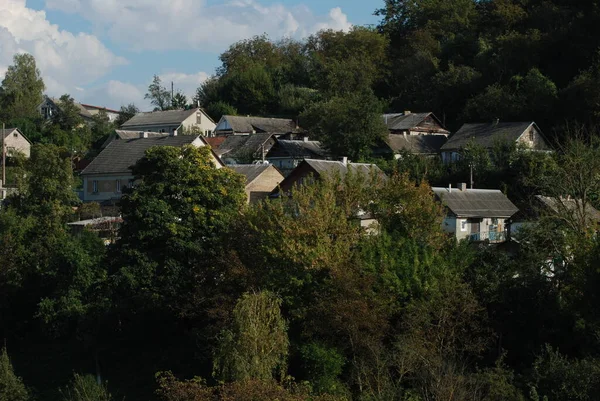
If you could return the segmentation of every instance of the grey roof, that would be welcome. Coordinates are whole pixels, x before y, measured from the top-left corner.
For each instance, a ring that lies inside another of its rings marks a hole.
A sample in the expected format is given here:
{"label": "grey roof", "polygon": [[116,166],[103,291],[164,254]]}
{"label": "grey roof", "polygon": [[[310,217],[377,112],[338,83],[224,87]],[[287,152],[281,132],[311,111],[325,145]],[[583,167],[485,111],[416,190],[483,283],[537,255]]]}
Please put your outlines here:
{"label": "grey roof", "polygon": [[432,189],[435,195],[458,217],[489,218],[493,217],[508,218],[518,212],[518,208],[499,190],[470,189],[462,190],[457,188],[433,187]]}
{"label": "grey roof", "polygon": [[0,135],[0,138],[4,137],[5,138],[11,134],[15,131],[16,131],[24,138],[29,142],[31,143],[31,141],[17,128],[5,128],[4,130],[0,129],[0,133],[2,133],[2,135]]}
{"label": "grey roof", "polygon": [[116,138],[121,139],[134,139],[139,138],[141,133],[147,134],[148,137],[158,137],[169,136],[169,133],[148,132],[131,130],[115,130],[116,136]]}
{"label": "grey roof", "polygon": [[418,154],[437,154],[442,146],[446,143],[447,137],[442,134],[437,135],[435,134],[413,135],[393,134],[389,134],[386,142],[390,148],[395,154],[402,150],[406,150]]}
{"label": "grey roof", "polygon": [[352,162],[345,163],[341,161],[333,161],[321,160],[307,159],[302,162],[309,165],[320,175],[324,174],[329,175],[334,175],[338,174],[342,179],[349,171],[355,174],[362,174],[367,175],[373,172],[380,176],[385,176],[382,170],[375,164],[361,163],[350,163]]}
{"label": "grey roof", "polygon": [[[218,148],[216,152],[220,157],[229,158],[237,158],[250,157],[252,158],[260,154],[262,150],[262,146],[271,139],[272,134],[268,133],[255,133],[257,134],[245,135],[229,135]],[[270,149],[264,149],[265,153]]]}
{"label": "grey roof", "polygon": [[232,169],[237,173],[245,176],[246,180],[245,185],[247,186],[251,183],[265,171],[270,167],[273,167],[269,164],[245,164],[241,165],[237,165],[230,166],[228,167]]}
{"label": "grey roof", "polygon": [[385,123],[388,129],[392,131],[399,130],[409,130],[416,127],[429,117],[432,117],[440,126],[442,131],[449,132],[444,130],[441,123],[434,114],[430,112],[424,113],[399,113],[385,114],[382,116]]}
{"label": "grey roof", "polygon": [[[554,212],[559,214],[570,213],[575,213],[583,207],[581,199],[548,197],[540,195],[536,195],[535,197]],[[585,205],[586,219],[591,222],[598,223],[600,222],[600,212],[589,203]]]}
{"label": "grey roof", "polygon": [[488,148],[493,147],[495,143],[504,141],[513,142],[517,140],[531,125],[535,125],[536,129],[541,132],[535,123],[531,122],[516,122],[472,123],[464,124],[455,134],[450,137],[446,143],[442,146],[441,150],[454,150],[463,148],[472,141],[479,145]]}
{"label": "grey roof", "polygon": [[188,110],[169,110],[165,111],[143,112],[137,114],[123,124],[120,128],[127,129],[127,127],[142,126],[168,125],[171,124],[180,124],[185,120],[195,113],[199,109],[192,109]]}
{"label": "grey roof", "polygon": [[154,146],[170,146],[179,147],[191,144],[199,137],[190,135],[180,135],[178,136],[169,136],[123,140],[117,140],[110,142],[104,150],[82,171],[81,175],[94,174],[108,174],[123,173],[127,174],[131,173],[130,168],[133,165],[144,156],[146,150]]}
{"label": "grey roof", "polygon": [[246,133],[257,132],[263,132],[279,134],[283,134],[291,132],[298,132],[299,130],[294,120],[290,119],[274,118],[256,117],[246,116],[248,117],[240,116],[224,115],[222,118],[226,119],[234,132]]}
{"label": "grey roof", "polygon": [[278,139],[276,144],[268,155],[267,157],[281,157],[304,158],[324,158],[328,156],[328,152],[322,147],[320,141],[298,140],[284,140]]}
{"label": "grey roof", "polygon": [[[75,106],[79,109],[79,112],[80,116],[86,119],[90,119],[93,117],[91,113],[81,104],[77,102],[74,102]],[[56,106],[60,108],[61,102],[62,101],[58,98],[51,97],[47,98]]]}

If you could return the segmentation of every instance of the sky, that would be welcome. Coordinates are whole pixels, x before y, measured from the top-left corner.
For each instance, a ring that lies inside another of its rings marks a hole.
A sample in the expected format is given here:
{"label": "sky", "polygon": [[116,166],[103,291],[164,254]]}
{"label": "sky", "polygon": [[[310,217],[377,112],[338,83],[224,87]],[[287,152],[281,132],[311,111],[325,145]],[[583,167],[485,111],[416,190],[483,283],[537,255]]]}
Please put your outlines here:
{"label": "sky", "polygon": [[144,111],[152,108],[144,96],[154,74],[159,75],[166,87],[173,81],[175,87],[191,97],[199,85],[212,74],[219,65],[218,56],[234,42],[266,33],[272,40],[287,37],[300,39],[323,29],[348,30],[354,25],[377,24],[378,18],[372,13],[383,5],[383,0],[39,0],[0,0],[0,79],[3,77],[15,54],[26,52],[34,55],[46,85],[46,93],[52,97],[68,93],[78,102],[117,109],[122,105],[134,103]]}

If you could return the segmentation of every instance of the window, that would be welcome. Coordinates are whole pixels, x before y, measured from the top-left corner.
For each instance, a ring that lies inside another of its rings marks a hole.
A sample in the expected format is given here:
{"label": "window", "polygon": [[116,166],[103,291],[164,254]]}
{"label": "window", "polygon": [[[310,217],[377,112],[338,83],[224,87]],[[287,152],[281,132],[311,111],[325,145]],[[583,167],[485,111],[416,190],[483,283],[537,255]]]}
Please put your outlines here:
{"label": "window", "polygon": [[18,138],[18,133],[14,132],[16,133],[13,133],[13,136],[16,138]]}
{"label": "window", "polygon": [[134,186],[134,181],[133,179],[129,179],[128,183],[128,187],[131,188],[135,187]]}
{"label": "window", "polygon": [[93,193],[98,193],[98,182],[97,180],[93,180],[92,185],[93,183]]}
{"label": "window", "polygon": [[467,231],[467,220],[461,220],[461,231]]}
{"label": "window", "polygon": [[121,182],[120,180],[116,180],[116,192],[119,193],[121,192]]}
{"label": "window", "polygon": [[532,128],[529,132],[529,140],[530,142],[534,142],[535,134],[533,129]]}

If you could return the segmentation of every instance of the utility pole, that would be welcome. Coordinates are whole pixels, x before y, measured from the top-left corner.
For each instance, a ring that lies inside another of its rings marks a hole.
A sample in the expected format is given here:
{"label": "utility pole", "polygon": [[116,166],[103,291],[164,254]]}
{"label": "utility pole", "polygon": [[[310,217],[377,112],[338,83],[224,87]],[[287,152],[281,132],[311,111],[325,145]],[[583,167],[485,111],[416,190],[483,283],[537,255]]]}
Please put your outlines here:
{"label": "utility pole", "polygon": [[473,164],[472,162],[469,164],[470,168],[470,189],[473,189]]}

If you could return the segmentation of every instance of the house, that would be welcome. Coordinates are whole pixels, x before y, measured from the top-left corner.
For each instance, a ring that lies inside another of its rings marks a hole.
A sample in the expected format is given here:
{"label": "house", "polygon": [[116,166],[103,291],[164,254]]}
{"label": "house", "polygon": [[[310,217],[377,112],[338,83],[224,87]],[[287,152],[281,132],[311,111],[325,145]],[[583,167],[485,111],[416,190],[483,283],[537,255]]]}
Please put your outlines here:
{"label": "house", "polygon": [[25,157],[29,158],[31,150],[31,143],[23,134],[18,128],[6,128],[8,129],[0,130],[0,132],[2,135],[3,142],[6,149],[6,155],[9,157],[17,152],[19,152],[25,156]]}
{"label": "house", "polygon": [[446,164],[460,159],[460,154],[463,148],[472,143],[487,149],[491,149],[498,144],[507,143],[516,143],[536,151],[550,151],[549,143],[535,122],[502,122],[496,121],[492,123],[471,123],[465,124],[453,135],[448,140],[441,148],[442,159]]}
{"label": "house", "polygon": [[477,241],[504,242],[507,237],[509,219],[518,212],[518,208],[499,190],[467,189],[466,183],[460,183],[457,188],[433,187],[432,189],[435,195],[446,207],[447,214],[442,224],[443,230],[455,236],[457,240],[466,239],[470,241]]}
{"label": "house", "polygon": [[275,139],[271,133],[256,133],[248,135],[231,135],[224,137],[219,137],[207,138],[209,143],[215,152],[225,164],[229,165],[253,163],[255,161],[262,161],[275,143]]}
{"label": "house", "polygon": [[[104,110],[108,117],[109,121],[115,121],[118,117],[120,113],[119,111],[99,106],[88,105],[75,102],[75,104],[78,108],[80,117],[88,124],[91,124],[93,116],[98,114],[102,110]],[[60,109],[60,99],[44,96],[44,99],[41,104],[37,106],[38,111],[45,120],[50,120]]]}
{"label": "house", "polygon": [[235,165],[229,167],[237,173],[246,176],[245,189],[248,203],[255,203],[268,197],[271,192],[282,182],[284,178],[277,168],[269,164],[257,164]]}
{"label": "house", "polygon": [[242,116],[223,115],[217,124],[214,130],[216,136],[227,135],[245,135],[257,133],[269,133],[277,136],[302,132],[295,121],[291,119]]}
{"label": "house", "polygon": [[[178,147],[189,145],[199,147],[208,145],[201,136],[171,134],[157,137],[151,137],[141,132],[140,137],[133,139],[111,141],[100,153],[81,173],[83,181],[83,192],[82,201],[87,202],[111,202],[120,199],[123,188],[132,185],[134,177],[130,168],[140,159],[144,156],[146,150],[154,146],[171,146]],[[213,151],[213,160],[217,169],[224,166]]]}
{"label": "house", "polygon": [[120,127],[121,130],[130,131],[140,131],[164,133],[172,133],[176,131],[180,133],[189,133],[206,136],[211,136],[215,128],[215,122],[200,108],[185,110],[174,110],[147,112],[138,113]]}
{"label": "house", "polygon": [[306,136],[301,140],[297,140],[277,139],[274,145],[266,155],[266,160],[274,165],[286,176],[300,164],[304,159],[325,160],[329,158],[328,152],[324,149],[319,141],[310,141]]}
{"label": "house", "polygon": [[[342,179],[348,174],[363,175],[367,177],[372,177],[383,180],[387,178],[381,169],[377,166],[373,164],[359,163],[349,163],[345,157],[343,161],[317,160],[307,159],[301,162],[271,193],[271,197],[279,197],[281,193],[290,194],[294,187],[300,186],[307,182],[319,179],[324,176],[338,176]],[[366,211],[359,211],[356,216],[356,219],[363,228],[369,233],[377,233],[377,219]]]}

